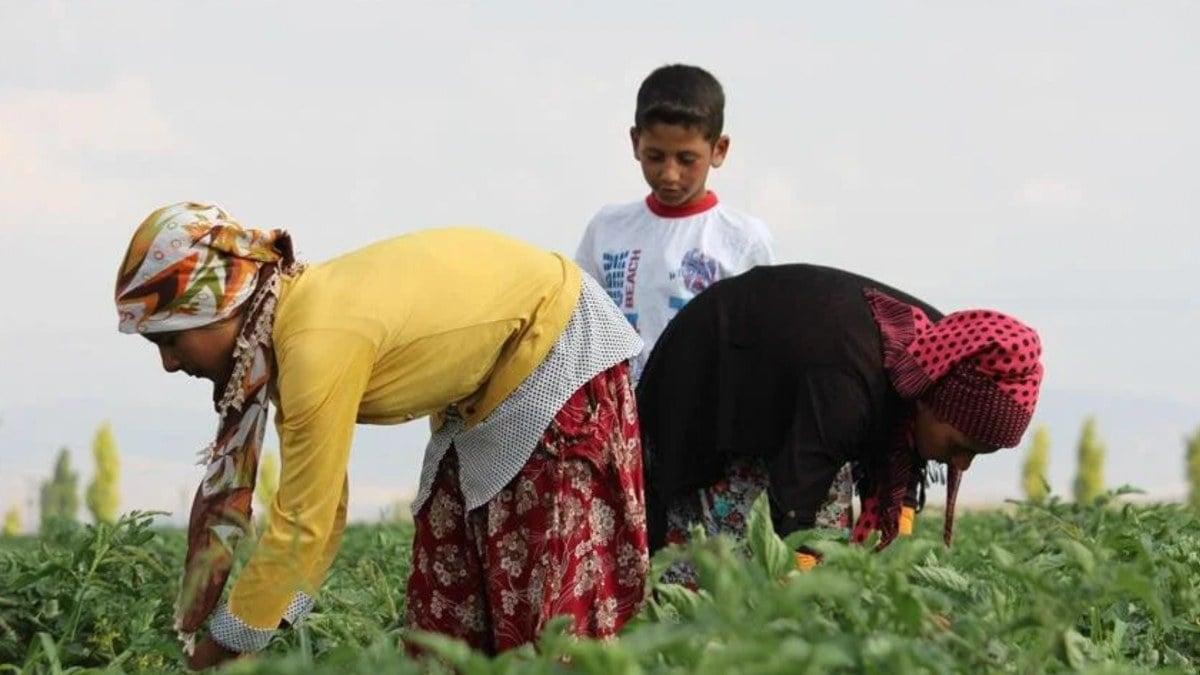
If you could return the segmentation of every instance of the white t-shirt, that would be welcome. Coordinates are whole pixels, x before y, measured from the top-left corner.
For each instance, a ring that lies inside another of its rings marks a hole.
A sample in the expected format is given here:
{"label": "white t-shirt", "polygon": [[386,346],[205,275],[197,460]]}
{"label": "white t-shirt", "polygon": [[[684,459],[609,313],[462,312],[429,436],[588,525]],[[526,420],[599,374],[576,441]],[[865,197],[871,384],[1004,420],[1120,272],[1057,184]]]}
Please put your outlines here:
{"label": "white t-shirt", "polygon": [[703,201],[688,207],[668,207],[651,196],[633,203],[603,207],[588,224],[576,254],[576,262],[604,288],[645,342],[645,348],[632,362],[631,374],[636,383],[655,343],[673,316],[693,297],[718,280],[737,275],[759,265],[773,264],[772,239],[767,226],[760,220],[721,205],[714,193],[710,192]]}

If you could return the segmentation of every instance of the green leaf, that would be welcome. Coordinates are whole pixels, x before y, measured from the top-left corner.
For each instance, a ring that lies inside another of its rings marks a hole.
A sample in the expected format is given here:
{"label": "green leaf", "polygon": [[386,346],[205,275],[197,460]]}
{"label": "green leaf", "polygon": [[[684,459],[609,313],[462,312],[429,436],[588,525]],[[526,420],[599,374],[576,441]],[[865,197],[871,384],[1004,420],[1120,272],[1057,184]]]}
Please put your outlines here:
{"label": "green leaf", "polygon": [[1067,663],[1073,668],[1078,670],[1086,667],[1089,663],[1088,654],[1092,645],[1089,640],[1070,628],[1062,634],[1062,645]]}
{"label": "green leaf", "polygon": [[747,531],[748,544],[753,557],[762,567],[769,578],[774,579],[783,577],[795,568],[794,553],[774,532],[767,495],[764,491],[755,501],[750,514]]}
{"label": "green leaf", "polygon": [[1059,543],[1062,549],[1081,569],[1085,574],[1090,575],[1095,571],[1096,565],[1095,555],[1088,548],[1078,541],[1071,539],[1061,539]]}
{"label": "green leaf", "polygon": [[656,594],[660,602],[675,609],[682,618],[689,619],[695,617],[702,601],[702,597],[698,593],[678,584],[660,584],[656,589]]}
{"label": "green leaf", "polygon": [[1000,546],[995,544],[991,544],[988,549],[991,557],[997,564],[1003,567],[1012,567],[1015,563],[1015,558],[1010,552]]}
{"label": "green leaf", "polygon": [[971,589],[971,582],[964,576],[955,570],[947,567],[918,566],[913,568],[910,576],[918,583],[954,593],[961,594],[969,594]]}

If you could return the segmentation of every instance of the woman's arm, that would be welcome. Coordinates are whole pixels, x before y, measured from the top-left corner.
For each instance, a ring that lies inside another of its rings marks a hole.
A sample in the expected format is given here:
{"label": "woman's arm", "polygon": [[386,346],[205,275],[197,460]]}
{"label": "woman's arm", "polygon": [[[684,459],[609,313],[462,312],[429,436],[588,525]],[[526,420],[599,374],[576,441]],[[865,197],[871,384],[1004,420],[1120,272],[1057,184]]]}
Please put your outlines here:
{"label": "woman's arm", "polygon": [[221,645],[239,653],[263,648],[282,621],[292,623],[311,609],[313,597],[335,555],[345,521],[347,497],[347,463],[358,410],[374,361],[374,350],[365,340],[341,332],[301,333],[277,352],[280,411],[278,419],[282,462],[281,485],[271,509],[268,524],[252,556],[232,590],[228,604],[215,612],[209,631]]}
{"label": "woman's arm", "polygon": [[869,394],[856,378],[837,368],[811,366],[803,369],[796,389],[794,414],[781,451],[770,466],[773,521],[780,535],[814,526],[819,512],[827,501],[831,487],[845,463],[859,459],[858,452],[870,428],[873,408]]}

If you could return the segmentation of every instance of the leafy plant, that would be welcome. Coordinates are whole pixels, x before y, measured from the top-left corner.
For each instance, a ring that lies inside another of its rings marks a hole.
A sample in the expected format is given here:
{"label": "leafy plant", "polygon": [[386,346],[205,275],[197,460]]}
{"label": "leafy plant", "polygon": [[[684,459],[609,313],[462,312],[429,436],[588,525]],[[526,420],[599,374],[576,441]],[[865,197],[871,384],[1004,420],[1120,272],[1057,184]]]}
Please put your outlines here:
{"label": "leafy plant", "polygon": [[[754,505],[745,545],[699,534],[688,547],[663,550],[652,562],[652,579],[673,562],[686,557],[697,570],[698,589],[654,582],[643,610],[612,644],[567,635],[565,621],[552,621],[537,643],[490,658],[442,636],[405,632],[402,621],[412,527],[408,524],[352,525],[314,612],[293,630],[280,631],[263,655],[230,665],[230,673],[782,673],[867,673],[1196,672],[1200,659],[1200,513],[1183,505],[1123,505],[1125,489],[1102,495],[1090,505],[1049,501],[960,515],[954,549],[941,546],[939,517],[920,518],[916,534],[877,554],[810,531],[783,540],[773,532],[765,500]],[[153,528],[152,514],[129,514],[117,522],[76,529],[58,540],[0,546],[0,665],[0,672],[70,672],[81,669],[182,671],[182,656],[171,629],[171,610],[184,544],[181,532]],[[824,561],[809,573],[796,570],[790,552],[800,543],[821,552]],[[405,656],[404,642],[426,650],[423,663]]]}

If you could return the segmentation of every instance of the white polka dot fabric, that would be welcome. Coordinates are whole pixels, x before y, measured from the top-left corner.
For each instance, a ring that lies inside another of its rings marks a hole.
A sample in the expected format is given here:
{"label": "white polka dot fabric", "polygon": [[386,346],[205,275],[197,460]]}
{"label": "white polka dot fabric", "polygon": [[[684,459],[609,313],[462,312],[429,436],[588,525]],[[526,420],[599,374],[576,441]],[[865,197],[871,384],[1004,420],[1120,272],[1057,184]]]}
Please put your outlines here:
{"label": "white polka dot fabric", "polygon": [[[226,603],[222,603],[214,612],[209,621],[209,634],[212,639],[228,650],[240,653],[257,652],[264,648],[275,633],[274,629],[260,629],[249,626],[231,612]],[[286,609],[282,620],[293,626],[310,612],[315,604],[313,599],[305,593],[297,592]]]}
{"label": "white polka dot fabric", "polygon": [[411,506],[414,516],[429,497],[439,464],[452,443],[457,449],[461,490],[467,510],[476,508],[487,502],[512,480],[529,459],[545,431],[566,401],[581,387],[601,372],[640,353],[643,342],[608,296],[591,277],[584,274],[580,299],[567,325],[543,362],[503,401],[482,422],[467,430],[461,419],[451,414],[441,429],[432,435],[426,448],[417,496]]}

